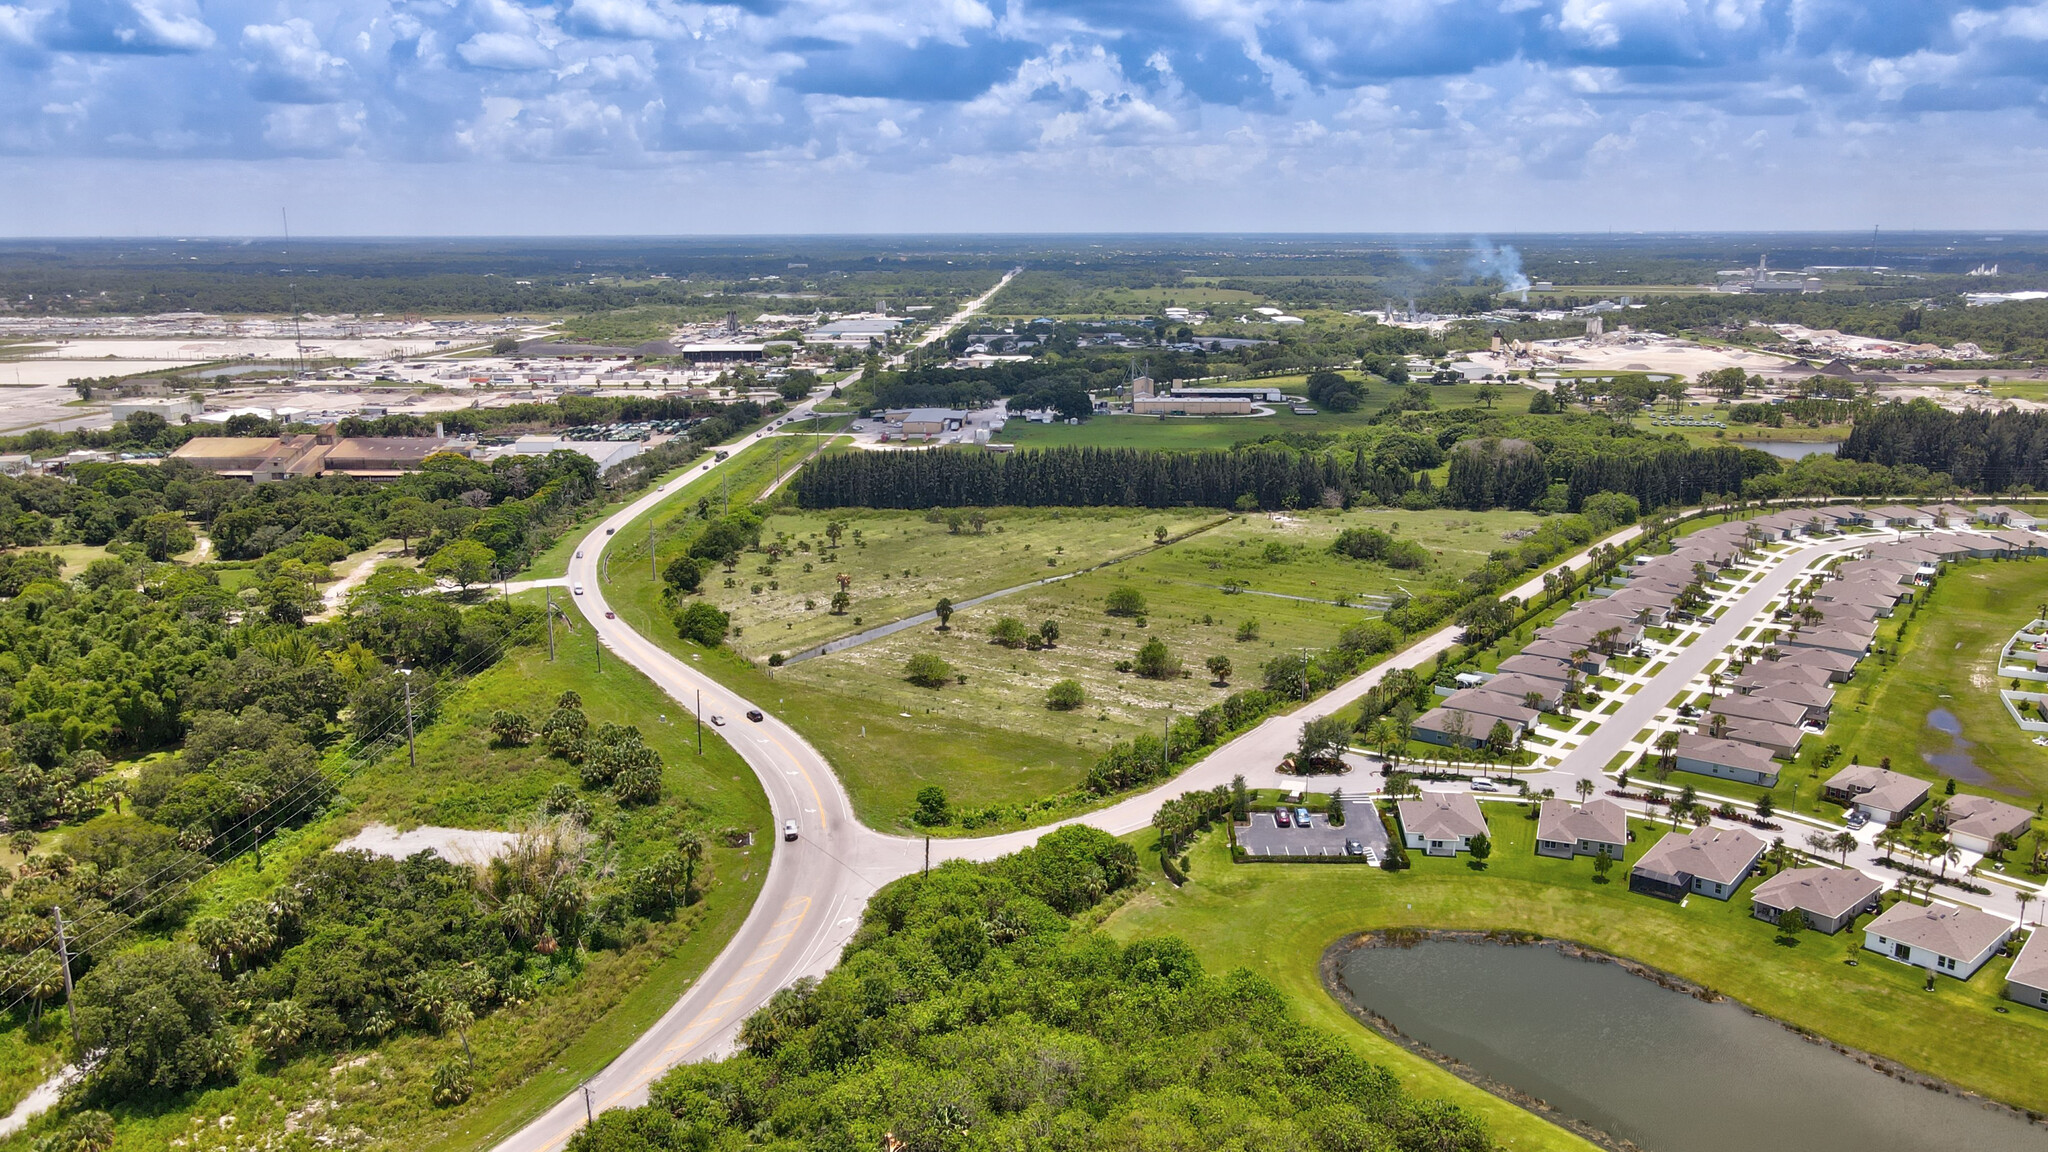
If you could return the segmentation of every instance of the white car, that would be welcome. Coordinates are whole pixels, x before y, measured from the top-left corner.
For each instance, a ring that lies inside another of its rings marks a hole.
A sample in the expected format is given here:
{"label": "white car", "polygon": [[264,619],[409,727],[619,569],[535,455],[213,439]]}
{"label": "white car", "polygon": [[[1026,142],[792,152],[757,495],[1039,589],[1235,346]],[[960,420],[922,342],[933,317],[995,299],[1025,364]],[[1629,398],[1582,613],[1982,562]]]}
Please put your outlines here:
{"label": "white car", "polygon": [[573,585],[573,595],[580,596],[584,594],[584,587],[579,583]]}
{"label": "white car", "polygon": [[794,841],[798,839],[798,827],[797,822],[793,819],[785,821],[783,825],[783,837],[785,841]]}
{"label": "white car", "polygon": [[1475,791],[1493,792],[1498,790],[1492,778],[1482,776],[1472,778],[1471,789]]}
{"label": "white car", "polygon": [[584,550],[578,549],[575,554],[575,559],[582,559],[584,555]]}

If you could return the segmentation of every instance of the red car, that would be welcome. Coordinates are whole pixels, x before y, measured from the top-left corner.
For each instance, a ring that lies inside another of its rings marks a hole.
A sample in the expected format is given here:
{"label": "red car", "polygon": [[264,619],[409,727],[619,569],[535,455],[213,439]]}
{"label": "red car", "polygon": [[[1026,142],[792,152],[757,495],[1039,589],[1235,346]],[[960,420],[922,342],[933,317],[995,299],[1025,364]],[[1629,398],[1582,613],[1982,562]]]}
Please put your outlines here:
{"label": "red car", "polygon": [[1274,814],[1276,825],[1283,828],[1291,826],[1291,815],[1288,809],[1283,807],[1276,810]]}
{"label": "red car", "polygon": [[617,619],[614,611],[607,610],[605,614],[607,619]]}

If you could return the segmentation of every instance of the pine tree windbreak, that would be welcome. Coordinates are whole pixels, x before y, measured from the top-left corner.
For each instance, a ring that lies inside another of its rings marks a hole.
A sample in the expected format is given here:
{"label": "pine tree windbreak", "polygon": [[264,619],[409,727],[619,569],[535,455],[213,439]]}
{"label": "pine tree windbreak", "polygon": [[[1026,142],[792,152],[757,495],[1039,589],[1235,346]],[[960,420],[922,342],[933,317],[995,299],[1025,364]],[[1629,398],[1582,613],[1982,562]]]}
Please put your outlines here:
{"label": "pine tree windbreak", "polygon": [[806,466],[795,481],[800,505],[807,509],[850,507],[918,509],[937,507],[1234,507],[1247,495],[1263,510],[1345,504],[1361,487],[1360,456],[1302,453],[1281,449],[1187,452],[1136,449],[1065,447],[1005,454],[952,449],[910,452],[856,452],[822,458]]}
{"label": "pine tree windbreak", "polygon": [[2028,484],[2037,489],[2048,488],[2048,412],[1988,411],[1973,409],[1954,413],[1923,399],[1908,404],[1881,406],[1857,421],[1838,453],[1841,458],[1892,466],[1917,465],[1931,472],[1948,474],[1957,487],[1992,494]]}

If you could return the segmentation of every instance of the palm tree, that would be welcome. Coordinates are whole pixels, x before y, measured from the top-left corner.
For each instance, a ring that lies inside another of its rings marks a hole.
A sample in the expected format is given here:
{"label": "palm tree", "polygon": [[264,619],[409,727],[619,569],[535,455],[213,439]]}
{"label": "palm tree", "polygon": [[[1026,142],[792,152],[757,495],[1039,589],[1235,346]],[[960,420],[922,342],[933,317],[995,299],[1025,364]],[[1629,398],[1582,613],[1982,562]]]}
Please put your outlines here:
{"label": "palm tree", "polygon": [[1899,846],[1901,839],[1899,831],[1895,828],[1887,826],[1878,832],[1873,841],[1883,854],[1885,860],[1890,861],[1894,849]]}
{"label": "palm tree", "polygon": [[705,842],[700,833],[693,829],[685,829],[677,835],[677,848],[683,862],[685,871],[684,884],[686,896],[693,889],[694,873],[703,859],[705,851]]}
{"label": "palm tree", "polygon": [[2019,925],[2024,929],[2026,910],[2027,906],[2035,897],[2029,890],[2021,889],[2015,892],[2015,899],[2020,905]]}
{"label": "palm tree", "polygon": [[1596,789],[1594,782],[1588,778],[1580,778],[1575,787],[1582,802],[1590,798]]}
{"label": "palm tree", "polygon": [[1847,855],[1859,845],[1853,833],[1843,831],[1835,835],[1832,839],[1832,844],[1835,851],[1840,854],[1843,863],[1846,867]]}
{"label": "palm tree", "polygon": [[1945,839],[1937,847],[1937,853],[1941,860],[1941,874],[1944,879],[1947,866],[1951,863],[1959,863],[1961,855],[1961,849],[1951,841]]}

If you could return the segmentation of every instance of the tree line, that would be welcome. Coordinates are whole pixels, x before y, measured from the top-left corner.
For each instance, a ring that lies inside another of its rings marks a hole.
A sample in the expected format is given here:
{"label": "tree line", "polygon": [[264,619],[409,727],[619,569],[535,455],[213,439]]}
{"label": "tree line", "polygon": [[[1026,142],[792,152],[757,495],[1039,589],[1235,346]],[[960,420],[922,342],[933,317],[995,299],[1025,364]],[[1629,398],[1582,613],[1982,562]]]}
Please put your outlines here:
{"label": "tree line", "polygon": [[1912,466],[1947,475],[1957,488],[1990,493],[2010,490],[2025,485],[2037,490],[2048,488],[2048,412],[2006,410],[1993,412],[1974,408],[1956,413],[1926,400],[1880,406],[1859,418],[1838,452],[1840,458],[1894,467]]}
{"label": "tree line", "polygon": [[1072,826],[1046,835],[1031,849],[983,865],[955,861],[877,892],[839,965],[824,977],[781,990],[741,1025],[738,1053],[719,1062],[679,1065],[654,1084],[643,1107],[604,1112],[571,1140],[570,1152],[657,1152],[732,1147],[772,1132],[808,1147],[905,1149],[1154,1147],[1170,1131],[1172,1147],[1207,1148],[1246,1146],[1401,1152],[1481,1152],[1492,1144],[1482,1124],[1447,1102],[1413,1098],[1395,1077],[1335,1038],[1299,1023],[1278,988],[1244,970],[1212,975],[1186,942],[1169,936],[1122,944],[1069,918],[1139,880],[1132,848],[1099,830]]}

